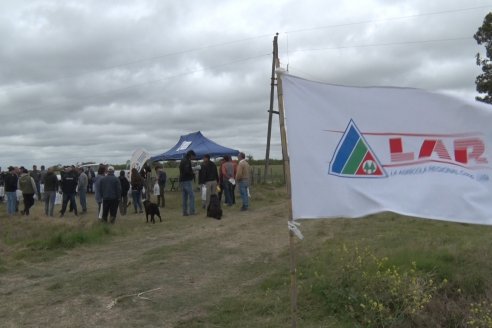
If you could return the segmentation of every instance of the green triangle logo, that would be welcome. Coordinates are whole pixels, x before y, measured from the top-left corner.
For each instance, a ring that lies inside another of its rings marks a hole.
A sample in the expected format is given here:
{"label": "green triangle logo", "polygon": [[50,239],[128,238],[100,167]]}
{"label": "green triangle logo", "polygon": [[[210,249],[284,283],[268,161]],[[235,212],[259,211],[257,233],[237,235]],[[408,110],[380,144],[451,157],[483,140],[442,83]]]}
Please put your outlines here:
{"label": "green triangle logo", "polygon": [[329,174],[347,177],[362,177],[379,178],[388,177],[380,162],[371,149],[366,140],[353,121],[351,119],[337,147],[330,163]]}

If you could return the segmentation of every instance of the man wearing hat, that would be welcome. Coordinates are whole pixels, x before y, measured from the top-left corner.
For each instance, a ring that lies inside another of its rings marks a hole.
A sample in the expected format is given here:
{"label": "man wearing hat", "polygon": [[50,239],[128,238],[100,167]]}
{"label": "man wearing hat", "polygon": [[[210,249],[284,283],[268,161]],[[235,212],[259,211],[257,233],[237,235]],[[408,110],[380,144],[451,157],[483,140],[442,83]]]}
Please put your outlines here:
{"label": "man wearing hat", "polygon": [[110,165],[107,169],[108,171],[107,175],[102,178],[98,186],[100,194],[103,200],[103,209],[102,218],[103,222],[108,222],[108,213],[110,216],[110,223],[114,224],[115,221],[119,203],[121,196],[121,185],[120,181],[114,174],[114,167]]}
{"label": "man wearing hat", "polygon": [[9,217],[16,213],[17,201],[16,193],[18,181],[18,177],[15,173],[15,168],[11,166],[8,167],[8,172],[5,176],[4,185],[5,189],[5,193],[7,198],[7,210]]}

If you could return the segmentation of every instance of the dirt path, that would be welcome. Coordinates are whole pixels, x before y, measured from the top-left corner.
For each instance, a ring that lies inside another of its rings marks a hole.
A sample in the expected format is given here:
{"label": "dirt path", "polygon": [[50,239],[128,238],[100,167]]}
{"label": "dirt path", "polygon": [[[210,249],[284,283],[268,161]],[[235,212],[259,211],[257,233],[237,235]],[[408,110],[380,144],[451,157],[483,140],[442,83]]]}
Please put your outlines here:
{"label": "dirt path", "polygon": [[[2,327],[173,327],[180,321],[206,314],[207,307],[217,303],[225,297],[233,296],[248,285],[255,285],[262,276],[263,269],[273,262],[280,252],[287,250],[288,241],[286,224],[287,216],[285,202],[278,202],[243,213],[236,208],[225,209],[225,217],[221,221],[205,218],[203,212],[195,216],[181,217],[177,208],[166,212],[166,223],[147,226],[132,214],[116,224],[135,226],[134,232],[125,236],[114,237],[107,243],[76,248],[57,258],[46,262],[25,264],[0,275],[0,320]],[[140,297],[132,295],[148,291]]]}

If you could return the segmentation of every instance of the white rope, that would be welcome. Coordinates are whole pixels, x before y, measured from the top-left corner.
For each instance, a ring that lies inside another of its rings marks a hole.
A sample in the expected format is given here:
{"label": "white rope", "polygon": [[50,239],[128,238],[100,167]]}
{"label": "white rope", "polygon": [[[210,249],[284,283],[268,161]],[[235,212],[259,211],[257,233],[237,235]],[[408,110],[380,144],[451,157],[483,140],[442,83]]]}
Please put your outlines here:
{"label": "white rope", "polygon": [[289,230],[293,232],[300,240],[304,240],[302,239],[304,238],[301,232],[298,227],[300,227],[300,223],[293,221],[288,221],[288,226]]}
{"label": "white rope", "polygon": [[138,293],[131,294],[120,296],[114,299],[108,304],[107,309],[111,309],[121,300],[128,297],[132,297],[136,296],[138,298],[146,300],[150,300],[150,298],[144,297],[141,296],[144,294],[149,293],[161,289],[161,287]]}

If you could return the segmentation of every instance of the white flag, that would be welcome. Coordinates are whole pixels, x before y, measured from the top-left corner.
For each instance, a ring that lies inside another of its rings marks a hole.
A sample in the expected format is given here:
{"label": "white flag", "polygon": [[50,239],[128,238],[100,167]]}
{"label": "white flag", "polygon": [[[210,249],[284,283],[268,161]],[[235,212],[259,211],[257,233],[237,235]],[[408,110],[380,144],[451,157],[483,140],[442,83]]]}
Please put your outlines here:
{"label": "white flag", "polygon": [[483,224],[492,224],[492,106],[477,102],[469,102],[448,96],[411,88],[373,87],[352,87],[333,85],[310,81],[286,74],[282,75],[288,147],[291,168],[293,219],[314,218],[357,217],[384,211],[391,211],[406,215],[460,222]]}

